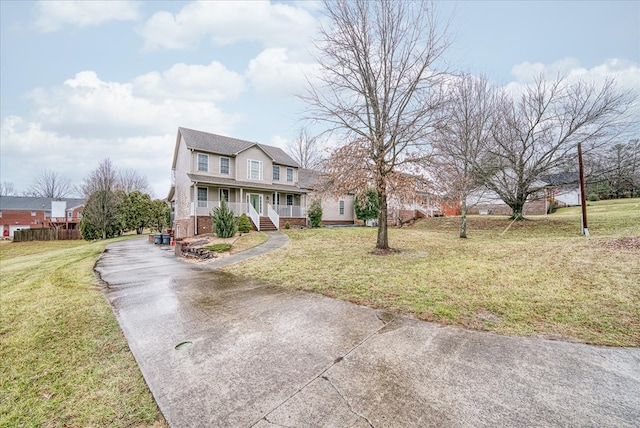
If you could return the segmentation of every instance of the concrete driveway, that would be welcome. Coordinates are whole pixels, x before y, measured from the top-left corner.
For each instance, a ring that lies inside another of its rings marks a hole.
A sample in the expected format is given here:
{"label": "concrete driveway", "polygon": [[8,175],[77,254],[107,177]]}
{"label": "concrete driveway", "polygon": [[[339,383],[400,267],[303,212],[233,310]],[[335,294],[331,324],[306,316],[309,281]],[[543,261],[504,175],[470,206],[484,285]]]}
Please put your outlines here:
{"label": "concrete driveway", "polygon": [[408,427],[548,426],[640,427],[640,349],[608,348],[530,338],[507,337],[432,324],[304,292],[296,292],[176,260],[171,248],[155,246],[143,240],[131,240],[111,244],[95,266],[105,284],[105,291],[145,379],[167,421],[173,427]]}

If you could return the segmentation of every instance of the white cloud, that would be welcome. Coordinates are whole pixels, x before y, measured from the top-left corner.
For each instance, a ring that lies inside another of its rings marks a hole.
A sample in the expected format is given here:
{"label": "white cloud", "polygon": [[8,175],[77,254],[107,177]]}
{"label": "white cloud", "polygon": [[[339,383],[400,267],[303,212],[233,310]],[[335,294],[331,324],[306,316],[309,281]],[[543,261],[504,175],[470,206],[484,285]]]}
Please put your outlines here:
{"label": "white cloud", "polygon": [[[2,150],[2,177],[9,177],[19,191],[25,190],[31,183],[35,172],[45,169],[53,170],[63,176],[69,178],[74,185],[79,185],[90,172],[97,167],[100,161],[105,158],[110,158],[119,169],[134,168],[147,177],[155,197],[160,198],[166,196],[170,185],[170,172],[176,130],[168,134],[161,134],[136,137],[90,138],[82,136],[74,137],[42,129],[41,124],[27,121],[17,116],[7,116],[0,127],[0,137],[3,141]],[[19,162],[8,162],[9,159],[20,159]]]}
{"label": "white cloud", "polygon": [[307,84],[305,76],[311,79],[316,75],[318,68],[316,64],[294,60],[290,58],[288,49],[282,48],[269,48],[260,53],[257,57],[251,60],[249,64],[246,76],[258,93],[274,95],[292,95],[301,93]]}
{"label": "white cloud", "polygon": [[282,46],[303,46],[307,44],[309,37],[316,28],[316,20],[307,9],[286,4],[273,4],[267,1],[239,1],[229,2],[210,1],[189,3],[176,14],[163,11],[155,13],[138,31],[145,41],[145,49],[188,49],[196,47],[200,40],[209,37],[214,44],[223,45],[243,41],[258,42],[267,47]]}
{"label": "white cloud", "polygon": [[137,20],[140,16],[138,11],[139,5],[137,2],[129,1],[97,1],[41,1],[37,2],[34,9],[35,15],[34,25],[39,30],[45,32],[51,32],[59,30],[67,26],[75,26],[79,27],[96,26],[109,21],[126,21]]}
{"label": "white cloud", "polygon": [[[35,170],[53,169],[77,184],[105,158],[110,157],[119,168],[134,168],[147,177],[157,197],[165,197],[169,187],[169,176],[177,127],[182,126],[230,135],[234,126],[244,118],[240,115],[228,114],[212,102],[211,98],[228,98],[236,96],[243,86],[243,77],[227,71],[221,65],[214,63],[209,66],[194,66],[179,64],[162,73],[149,73],[127,82],[103,81],[94,71],[83,71],[55,87],[34,89],[29,95],[33,103],[33,113],[28,119],[14,115],[5,117],[1,126],[2,156],[2,179],[13,182],[17,189],[24,190],[29,185]],[[201,97],[196,95],[198,90],[206,91],[205,81],[213,74],[225,77],[222,81],[210,85],[214,88]]]}
{"label": "white cloud", "polygon": [[619,86],[630,89],[640,90],[640,65],[630,60],[618,59],[608,59],[602,64],[593,67],[589,69],[582,66],[578,60],[573,58],[564,58],[551,64],[535,63],[526,62],[515,65],[512,69],[512,73],[517,79],[506,86],[511,88],[532,83],[537,76],[543,74],[546,79],[552,80],[559,76],[565,76],[569,82],[575,81],[580,79],[588,81],[601,82],[608,78],[614,78]]}
{"label": "white cloud", "polygon": [[228,100],[236,98],[244,89],[244,80],[242,76],[225,68],[221,63],[215,61],[207,66],[201,65],[188,65],[183,63],[175,64],[169,69],[161,73],[156,71],[139,76],[133,81],[134,93],[153,98],[177,98],[185,100],[212,101]]}
{"label": "white cloud", "polygon": [[182,97],[178,91],[174,91],[173,97],[159,98],[147,98],[136,95],[135,84],[103,81],[92,71],[84,71],[76,74],[74,78],[66,80],[62,86],[46,89],[39,88],[29,93],[35,108],[34,117],[35,121],[44,124],[47,129],[73,135],[98,136],[132,136],[174,132],[178,126],[189,126],[198,129],[214,129],[227,132],[241,117],[227,114],[211,102],[199,100],[193,101],[189,95]]}

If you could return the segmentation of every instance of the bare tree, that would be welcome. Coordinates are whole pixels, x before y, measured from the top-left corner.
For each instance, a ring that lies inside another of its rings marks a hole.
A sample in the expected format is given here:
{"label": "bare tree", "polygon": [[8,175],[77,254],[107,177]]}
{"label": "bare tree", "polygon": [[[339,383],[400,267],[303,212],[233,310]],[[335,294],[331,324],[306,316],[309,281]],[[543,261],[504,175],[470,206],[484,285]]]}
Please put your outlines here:
{"label": "bare tree", "polygon": [[[322,121],[332,130],[341,132],[345,149],[337,152],[344,158],[353,158],[354,153],[366,160],[352,166],[363,173],[358,193],[364,193],[372,186],[379,196],[378,231],[376,249],[389,250],[387,227],[388,208],[387,199],[391,181],[404,166],[420,160],[425,139],[433,124],[434,114],[441,100],[440,84],[442,75],[436,71],[437,64],[449,44],[441,27],[433,3],[383,0],[370,1],[364,0],[345,1],[339,0],[325,0],[324,5],[328,26],[320,28],[320,37],[315,44],[319,52],[317,59],[320,70],[319,83],[312,84],[304,100],[308,103],[310,118]],[[349,178],[335,175],[328,181],[334,185],[332,190],[336,195],[357,187]]]}
{"label": "bare tree", "polygon": [[147,178],[141,174],[137,170],[131,169],[125,169],[119,171],[118,176],[118,187],[126,193],[128,194],[136,190],[142,193],[150,194],[151,190]]}
{"label": "bare tree", "polygon": [[0,183],[0,196],[14,196],[18,194],[15,190],[13,183],[4,181]]}
{"label": "bare tree", "polygon": [[24,192],[25,196],[52,198],[63,198],[68,196],[73,193],[73,187],[68,179],[51,170],[45,170],[36,177],[30,187]]}
{"label": "bare tree", "polygon": [[585,163],[587,167],[587,185],[589,193],[595,194],[599,197],[610,198],[631,197],[640,196],[640,140],[632,139],[626,143],[616,142],[586,156]]}
{"label": "bare tree", "polygon": [[586,149],[607,142],[629,124],[627,114],[633,100],[632,93],[619,91],[612,79],[600,85],[581,81],[570,85],[562,77],[548,83],[541,74],[531,86],[526,87],[521,95],[515,99],[504,93],[499,110],[500,126],[494,128],[491,148],[484,163],[475,165],[481,170],[485,185],[497,194],[512,210],[512,219],[523,219],[523,207],[529,196],[539,190],[536,183],[540,176],[554,172],[576,156],[576,145],[581,142]]}
{"label": "bare tree", "polygon": [[315,170],[319,168],[323,161],[319,138],[318,136],[312,136],[307,129],[303,127],[299,130],[297,135],[294,140],[289,142],[286,148],[286,152],[303,168]]}
{"label": "bare tree", "polygon": [[441,125],[434,134],[433,154],[430,161],[432,182],[443,197],[459,201],[461,210],[460,238],[467,238],[467,210],[476,203],[470,200],[471,192],[478,192],[482,184],[482,178],[478,166],[486,156],[491,136],[491,129],[495,115],[495,103],[494,90],[485,77],[476,77],[467,73],[451,79],[449,92],[449,101],[442,111]]}
{"label": "bare tree", "polygon": [[121,200],[118,190],[118,174],[110,159],[106,158],[99,165],[96,169],[92,171],[82,184],[81,189],[87,200],[83,213],[83,217],[81,225],[81,232],[86,239],[92,239],[99,237],[103,239],[112,236],[120,231],[121,227],[119,223],[119,214],[118,207]]}
{"label": "bare tree", "polygon": [[92,171],[84,181],[80,188],[84,196],[88,198],[93,192],[104,190],[114,192],[119,189],[118,173],[110,158],[105,158],[96,169]]}

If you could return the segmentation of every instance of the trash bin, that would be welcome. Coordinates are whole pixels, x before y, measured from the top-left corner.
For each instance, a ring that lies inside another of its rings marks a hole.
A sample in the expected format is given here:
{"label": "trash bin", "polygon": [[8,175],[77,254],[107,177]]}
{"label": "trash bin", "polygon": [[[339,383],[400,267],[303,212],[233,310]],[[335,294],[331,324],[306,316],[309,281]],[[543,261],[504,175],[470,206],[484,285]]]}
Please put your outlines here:
{"label": "trash bin", "polygon": [[162,237],[162,244],[169,245],[170,243],[170,238],[171,238],[169,234],[163,234]]}
{"label": "trash bin", "polygon": [[155,234],[154,237],[154,244],[162,244],[163,236],[160,234]]}

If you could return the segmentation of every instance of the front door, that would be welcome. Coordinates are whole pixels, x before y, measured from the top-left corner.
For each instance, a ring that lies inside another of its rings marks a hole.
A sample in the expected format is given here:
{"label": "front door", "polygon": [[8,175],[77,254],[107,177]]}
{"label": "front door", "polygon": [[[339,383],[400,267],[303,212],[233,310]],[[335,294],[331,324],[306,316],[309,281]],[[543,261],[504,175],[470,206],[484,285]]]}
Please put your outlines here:
{"label": "front door", "polygon": [[256,194],[250,194],[248,195],[249,203],[251,204],[258,214],[258,215],[262,215],[262,195]]}

